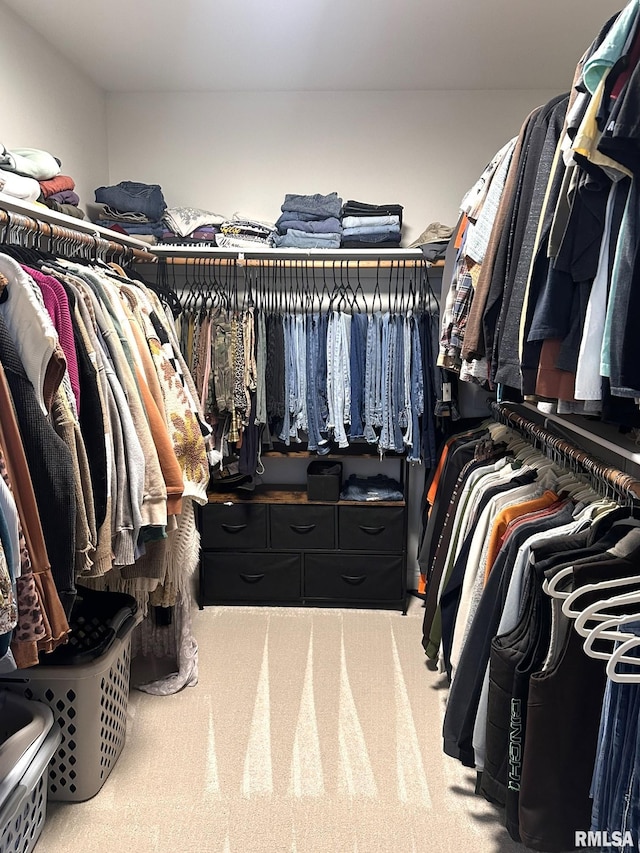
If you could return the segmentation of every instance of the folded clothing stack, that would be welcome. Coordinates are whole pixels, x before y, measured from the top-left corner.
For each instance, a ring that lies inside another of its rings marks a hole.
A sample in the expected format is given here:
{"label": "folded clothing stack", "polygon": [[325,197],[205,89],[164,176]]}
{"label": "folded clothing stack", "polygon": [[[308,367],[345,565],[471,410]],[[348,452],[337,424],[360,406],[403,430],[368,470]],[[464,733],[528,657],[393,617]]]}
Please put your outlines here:
{"label": "folded clothing stack", "polygon": [[220,233],[215,236],[216,243],[220,248],[241,249],[251,249],[272,248],[277,232],[274,224],[243,217],[235,214],[232,219],[224,220],[220,225]]}
{"label": "folded clothing stack", "polygon": [[193,207],[176,207],[165,210],[163,219],[165,226],[161,242],[176,245],[216,245],[216,235],[220,233],[220,226],[226,221],[226,217],[216,213]]}
{"label": "folded clothing stack", "polygon": [[343,247],[348,248],[399,248],[401,241],[402,220],[403,208],[400,204],[379,205],[369,204],[352,200],[348,200],[342,207]]}
{"label": "folded clothing stack", "polygon": [[61,161],[48,152],[40,149],[28,148],[19,148],[8,150],[0,144],[0,191],[24,201],[41,203],[53,210],[84,220],[85,215],[79,206],[80,200],[75,191],[75,183],[72,178],[61,174]]}
{"label": "folded clothing stack", "polygon": [[282,213],[276,223],[280,236],[276,237],[275,245],[279,248],[331,249],[339,248],[342,236],[342,227],[339,219],[342,202],[336,192],[325,195],[318,194],[308,195],[286,194],[281,209]]}
{"label": "folded clothing stack", "polygon": [[52,210],[72,216],[84,219],[86,214],[79,208],[80,202],[79,196],[75,191],[75,181],[69,176],[60,174],[48,179],[39,181],[41,194],[39,200]]}
{"label": "folded clothing stack", "polygon": [[165,229],[163,218],[167,206],[160,186],[137,182],[125,181],[113,186],[98,187],[95,191],[95,204],[87,204],[87,210],[91,221],[103,227],[139,238],[154,242],[161,239]]}

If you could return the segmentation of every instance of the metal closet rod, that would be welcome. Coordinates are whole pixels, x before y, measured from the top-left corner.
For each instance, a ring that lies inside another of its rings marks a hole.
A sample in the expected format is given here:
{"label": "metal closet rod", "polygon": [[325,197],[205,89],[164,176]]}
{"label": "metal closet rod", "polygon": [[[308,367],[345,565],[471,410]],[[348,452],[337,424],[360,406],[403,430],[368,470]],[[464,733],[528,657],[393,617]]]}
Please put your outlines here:
{"label": "metal closet rod", "polygon": [[287,259],[247,258],[206,256],[196,257],[158,257],[159,262],[174,266],[207,266],[273,267],[297,269],[306,268],[317,268],[324,269],[333,267],[338,268],[343,265],[350,268],[368,269],[411,268],[419,269],[433,267],[441,264],[428,264],[424,259],[408,259],[402,258],[391,260],[384,259],[374,260],[351,259],[345,258],[310,259]]}
{"label": "metal closet rod", "polygon": [[[116,255],[124,255],[137,261],[150,262],[156,262],[156,257],[145,251],[126,246],[115,241],[103,239],[98,234],[94,235],[75,230],[69,227],[61,226],[38,220],[38,218],[0,209],[0,227],[6,226],[7,230],[15,227],[30,233],[50,239],[69,242],[76,245],[81,245],[91,249],[101,249],[106,252]],[[3,242],[11,242],[6,239],[7,233]]]}
{"label": "metal closet rod", "polygon": [[579,467],[595,481],[611,488],[615,494],[633,501],[640,501],[640,482],[628,474],[599,460],[570,442],[530,420],[511,407],[518,404],[500,403],[492,403],[492,410],[497,420],[507,425],[515,427],[520,433],[543,445]]}

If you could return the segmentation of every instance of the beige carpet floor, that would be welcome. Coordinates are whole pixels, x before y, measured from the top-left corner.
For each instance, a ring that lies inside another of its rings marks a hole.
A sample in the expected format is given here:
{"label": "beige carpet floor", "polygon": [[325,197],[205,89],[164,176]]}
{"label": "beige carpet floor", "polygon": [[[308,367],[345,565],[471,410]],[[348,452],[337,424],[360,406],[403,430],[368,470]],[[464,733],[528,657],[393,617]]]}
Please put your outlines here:
{"label": "beige carpet floor", "polygon": [[421,645],[422,602],[413,598],[407,617],[389,611],[224,607],[194,611],[194,632],[199,644],[200,684],[171,697],[156,697],[133,691],[130,698],[127,740],[122,755],[99,795],[84,804],[49,804],[47,821],[36,853],[402,853],[507,853],[525,850],[509,840],[497,811],[474,793],[474,774],[441,753],[441,728],[447,692],[440,674],[428,669]]}

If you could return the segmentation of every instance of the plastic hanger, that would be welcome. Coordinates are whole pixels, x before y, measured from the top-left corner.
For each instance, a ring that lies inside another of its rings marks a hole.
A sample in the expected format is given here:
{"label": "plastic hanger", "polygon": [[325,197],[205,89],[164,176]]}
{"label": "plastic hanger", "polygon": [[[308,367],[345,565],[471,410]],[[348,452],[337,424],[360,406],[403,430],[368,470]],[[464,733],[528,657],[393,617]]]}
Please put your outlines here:
{"label": "plastic hanger", "polygon": [[[586,637],[583,647],[588,655],[596,659],[607,660],[611,657],[613,650],[606,652],[593,649],[595,642],[611,641],[615,643],[630,639],[638,639],[637,635],[615,629],[631,621],[640,621],[640,609],[632,613],[620,614],[604,619],[589,630],[585,629],[587,617],[581,618],[580,626],[576,622],[576,629],[581,629],[577,632]],[[640,601],[640,595],[629,594],[617,597],[616,606],[622,606],[636,604]]]}
{"label": "plastic hanger", "polygon": [[609,679],[618,683],[640,683],[640,672],[636,673],[621,673],[617,671],[617,664],[622,663],[634,666],[640,665],[640,658],[634,657],[628,657],[626,653],[640,644],[640,637],[636,637],[628,640],[615,649],[607,663],[606,669],[606,673]]}
{"label": "plastic hanger", "polygon": [[[586,623],[590,620],[601,622],[613,618],[614,614],[602,612],[604,608],[611,608],[629,603],[640,602],[640,575],[626,578],[619,578],[586,585],[572,591],[562,603],[562,610],[565,615],[575,620],[575,627],[581,635],[586,637],[591,629],[585,629]],[[593,593],[597,594],[608,591],[627,588],[625,587],[636,587],[630,592],[604,597],[578,610],[573,608],[574,603],[584,594]]]}

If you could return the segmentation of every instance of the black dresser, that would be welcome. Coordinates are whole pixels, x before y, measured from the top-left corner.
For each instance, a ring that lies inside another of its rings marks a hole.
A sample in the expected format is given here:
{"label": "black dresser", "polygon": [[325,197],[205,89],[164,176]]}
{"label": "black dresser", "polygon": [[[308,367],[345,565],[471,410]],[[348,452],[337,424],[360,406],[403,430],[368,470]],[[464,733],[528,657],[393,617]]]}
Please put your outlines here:
{"label": "black dresser", "polygon": [[[406,501],[341,501],[330,503],[309,501],[305,486],[260,486],[251,497],[244,499],[236,493],[211,493],[208,504],[198,509],[198,524],[201,535],[200,606],[217,604],[308,605],[398,609],[406,612],[406,564],[407,512]],[[399,460],[401,466],[406,498],[405,460]]]}

